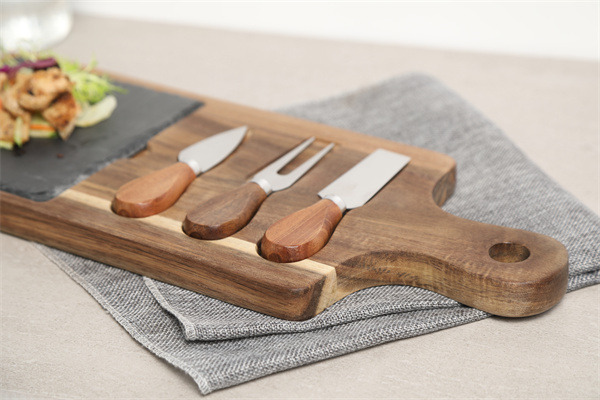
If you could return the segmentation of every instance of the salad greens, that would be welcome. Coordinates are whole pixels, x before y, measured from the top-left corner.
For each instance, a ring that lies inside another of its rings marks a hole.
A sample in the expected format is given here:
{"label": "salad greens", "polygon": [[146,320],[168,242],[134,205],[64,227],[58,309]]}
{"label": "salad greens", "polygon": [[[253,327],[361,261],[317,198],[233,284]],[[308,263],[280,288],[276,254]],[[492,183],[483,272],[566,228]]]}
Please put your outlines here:
{"label": "salad greens", "polygon": [[102,100],[109,92],[125,92],[124,89],[111,83],[106,75],[98,75],[92,72],[97,63],[94,57],[89,64],[83,67],[78,63],[74,61],[70,61],[60,57],[54,56],[57,61],[60,68],[69,78],[74,83],[73,94],[76,100],[83,105],[86,104],[92,105]]}
{"label": "salad greens", "polygon": [[[71,84],[69,91],[78,107],[73,126],[86,127],[94,125],[110,117],[117,105],[117,100],[111,93],[115,92],[126,93],[125,89],[112,83],[106,74],[101,74],[96,71],[97,62],[94,57],[87,65],[83,65],[76,61],[69,60],[52,52],[38,52],[22,50],[14,53],[0,52],[0,72],[6,74],[3,86],[0,90],[9,90],[12,83],[19,73],[29,73],[54,67],[58,67],[61,73],[66,76]],[[43,111],[28,110],[12,111],[13,128],[10,129],[10,136],[6,136],[7,132],[0,131],[0,148],[10,149],[15,145],[20,148],[30,137],[41,138],[53,138],[59,136],[66,140],[72,130],[72,126],[67,133],[51,121],[47,121],[42,115]],[[26,123],[19,115],[24,112],[29,116]],[[0,95],[0,112],[3,108],[2,101],[4,97]]]}

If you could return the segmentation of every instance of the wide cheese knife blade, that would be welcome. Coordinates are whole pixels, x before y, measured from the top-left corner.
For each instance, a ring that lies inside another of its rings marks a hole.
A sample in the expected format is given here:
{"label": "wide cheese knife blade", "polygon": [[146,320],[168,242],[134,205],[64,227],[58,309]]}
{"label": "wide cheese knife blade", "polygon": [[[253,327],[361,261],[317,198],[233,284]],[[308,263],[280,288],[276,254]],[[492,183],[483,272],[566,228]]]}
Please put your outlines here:
{"label": "wide cheese knife blade", "polygon": [[378,149],[365,158],[329,185],[318,193],[322,199],[313,205],[289,215],[276,222],[267,229],[261,241],[261,252],[262,256],[272,261],[281,262],[294,262],[310,257],[324,247],[346,210],[360,207],[366,203],[397,174],[407,165],[410,160],[407,156],[382,149]]}
{"label": "wide cheese knife blade", "polygon": [[172,206],[196,177],[217,165],[233,152],[240,145],[248,130],[247,126],[242,126],[217,134],[198,142],[182,150],[179,154],[177,163],[131,181],[120,187],[114,197],[112,204],[113,211],[120,215],[135,218],[150,216],[161,212]]}

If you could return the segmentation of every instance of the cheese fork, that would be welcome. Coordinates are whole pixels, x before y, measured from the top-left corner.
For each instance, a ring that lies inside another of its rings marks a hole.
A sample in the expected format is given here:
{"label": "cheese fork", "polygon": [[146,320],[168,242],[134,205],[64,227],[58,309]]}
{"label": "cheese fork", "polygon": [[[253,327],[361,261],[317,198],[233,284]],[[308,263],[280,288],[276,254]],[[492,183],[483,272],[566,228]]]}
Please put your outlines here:
{"label": "cheese fork", "polygon": [[183,223],[183,229],[186,234],[195,238],[209,240],[220,239],[230,236],[246,226],[256,213],[266,198],[273,192],[288,188],[307,172],[334,147],[334,143],[330,144],[292,171],[286,174],[280,174],[279,171],[308,147],[316,139],[313,137],[308,139],[257,173],[249,182],[235,189],[212,198],[188,212]]}

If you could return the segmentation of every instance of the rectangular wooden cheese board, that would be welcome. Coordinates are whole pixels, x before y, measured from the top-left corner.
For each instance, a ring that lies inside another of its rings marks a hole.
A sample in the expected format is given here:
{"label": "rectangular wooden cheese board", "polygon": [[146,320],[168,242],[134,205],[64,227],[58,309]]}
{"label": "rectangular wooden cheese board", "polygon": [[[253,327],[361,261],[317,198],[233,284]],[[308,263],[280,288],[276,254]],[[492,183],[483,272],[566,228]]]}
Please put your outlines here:
{"label": "rectangular wooden cheese board", "polygon": [[[149,141],[145,150],[130,158],[116,161],[51,200],[38,202],[5,192],[0,195],[0,224],[2,231],[195,291],[234,304],[283,319],[300,320],[311,318],[350,293],[369,287],[390,284],[412,285],[435,291],[467,305],[498,315],[513,317],[533,315],[545,311],[557,303],[566,291],[568,263],[567,251],[562,244],[544,235],[465,220],[446,213],[439,208],[453,192],[456,181],[456,165],[451,157],[435,152],[283,115],[200,96],[192,96],[204,104],[201,108],[165,129]],[[292,263],[279,263],[266,260],[259,253],[259,244],[263,234],[272,223],[319,200],[316,193],[378,147],[410,156],[409,165],[364,206],[346,212],[327,245],[309,259]],[[314,144],[286,168],[291,170],[332,141],[336,147],[292,187],[269,196],[249,224],[233,236],[217,240],[201,240],[189,237],[182,230],[182,223],[188,210],[216,195],[243,185],[259,170],[310,136],[318,138]],[[136,178],[175,163],[179,150],[204,138],[241,125],[249,126],[249,133],[237,150],[219,165],[196,179],[173,206],[160,214],[144,218],[126,218],[111,211],[111,200],[120,186]]]}

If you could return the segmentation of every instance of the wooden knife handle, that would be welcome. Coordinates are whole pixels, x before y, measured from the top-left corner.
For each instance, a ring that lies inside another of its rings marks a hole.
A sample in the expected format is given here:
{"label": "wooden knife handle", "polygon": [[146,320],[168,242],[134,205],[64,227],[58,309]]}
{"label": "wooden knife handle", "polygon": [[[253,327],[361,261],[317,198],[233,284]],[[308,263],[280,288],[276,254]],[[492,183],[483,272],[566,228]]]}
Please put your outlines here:
{"label": "wooden knife handle", "polygon": [[267,196],[263,189],[257,184],[253,182],[249,182],[244,185],[229,192],[214,197],[206,202],[201,204],[187,214],[183,224],[183,229],[186,234],[192,237],[201,239],[210,240],[225,238],[233,234],[246,226],[256,213]]}
{"label": "wooden knife handle", "polygon": [[261,255],[268,260],[279,262],[293,262],[302,260],[311,256],[325,246],[342,217],[343,213],[333,201],[327,199],[323,199],[313,205],[289,215],[276,222],[267,229],[261,241]]}
{"label": "wooden knife handle", "polygon": [[126,217],[137,218],[150,216],[161,212],[167,209],[174,204],[186,189],[194,180],[196,176],[193,170],[186,163],[179,162],[165,168],[133,180],[125,184],[119,188],[114,197],[112,204],[112,208],[115,213]]}

